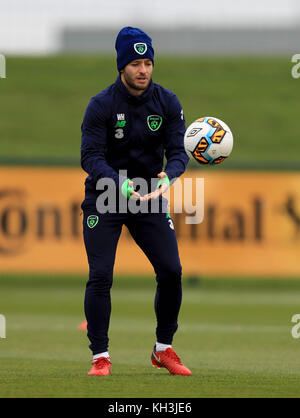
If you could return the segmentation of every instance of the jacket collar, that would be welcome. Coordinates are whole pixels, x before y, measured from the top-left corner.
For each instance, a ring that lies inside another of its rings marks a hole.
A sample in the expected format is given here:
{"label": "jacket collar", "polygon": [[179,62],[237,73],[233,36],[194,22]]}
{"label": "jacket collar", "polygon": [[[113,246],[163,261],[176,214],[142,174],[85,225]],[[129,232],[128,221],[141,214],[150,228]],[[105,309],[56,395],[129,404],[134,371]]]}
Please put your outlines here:
{"label": "jacket collar", "polygon": [[141,95],[140,96],[136,96],[130,93],[121,80],[121,76],[119,75],[115,83],[118,89],[121,93],[122,95],[129,103],[137,105],[142,104],[149,100],[151,97],[153,93],[154,85],[152,80],[151,80],[147,90]]}

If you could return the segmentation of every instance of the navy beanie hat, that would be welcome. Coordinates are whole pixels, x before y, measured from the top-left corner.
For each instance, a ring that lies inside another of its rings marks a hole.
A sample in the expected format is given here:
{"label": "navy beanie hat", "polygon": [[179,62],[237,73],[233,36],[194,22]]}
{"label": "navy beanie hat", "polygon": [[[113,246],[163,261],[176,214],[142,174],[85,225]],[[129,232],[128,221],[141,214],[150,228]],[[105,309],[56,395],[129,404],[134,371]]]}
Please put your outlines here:
{"label": "navy beanie hat", "polygon": [[152,45],[152,40],[145,32],[138,28],[128,27],[124,27],[119,33],[116,39],[115,48],[117,52],[117,67],[119,72],[129,63],[134,60],[139,59],[151,59],[154,65],[154,51]]}

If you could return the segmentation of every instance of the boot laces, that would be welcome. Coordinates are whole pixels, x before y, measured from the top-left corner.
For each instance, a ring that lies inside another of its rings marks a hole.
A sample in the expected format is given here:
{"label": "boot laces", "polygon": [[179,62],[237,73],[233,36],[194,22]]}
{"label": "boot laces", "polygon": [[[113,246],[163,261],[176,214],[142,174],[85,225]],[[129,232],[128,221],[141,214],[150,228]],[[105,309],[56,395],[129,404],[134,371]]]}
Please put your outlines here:
{"label": "boot laces", "polygon": [[110,363],[109,359],[105,357],[99,357],[101,358],[97,358],[97,359],[92,361],[92,365],[96,365],[98,367],[103,367],[109,365]]}
{"label": "boot laces", "polygon": [[177,363],[181,365],[182,365],[182,363],[179,357],[175,352],[173,349],[170,348],[166,350],[167,353],[170,358],[171,358]]}

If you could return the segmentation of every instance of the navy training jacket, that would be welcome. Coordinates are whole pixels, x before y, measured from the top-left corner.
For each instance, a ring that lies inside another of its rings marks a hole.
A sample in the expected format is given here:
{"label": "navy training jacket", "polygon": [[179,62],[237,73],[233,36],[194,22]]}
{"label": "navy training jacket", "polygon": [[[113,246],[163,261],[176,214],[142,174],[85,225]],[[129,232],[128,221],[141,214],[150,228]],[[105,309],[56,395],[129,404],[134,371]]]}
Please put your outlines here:
{"label": "navy training jacket", "polygon": [[119,76],[114,84],[102,91],[91,99],[86,110],[81,128],[82,132],[81,157],[81,166],[88,174],[85,183],[85,201],[95,202],[98,194],[96,187],[98,179],[107,177],[113,179],[119,188],[126,178],[119,174],[119,170],[127,170],[127,178],[141,177],[150,182],[150,178],[157,178],[157,174],[163,170],[164,155],[167,161],[165,170],[170,180],[180,176],[184,172],[188,162],[188,157],[184,149],[185,122],[181,104],[174,93],[151,81],[147,90],[140,96],[135,96],[130,93],[122,82]]}

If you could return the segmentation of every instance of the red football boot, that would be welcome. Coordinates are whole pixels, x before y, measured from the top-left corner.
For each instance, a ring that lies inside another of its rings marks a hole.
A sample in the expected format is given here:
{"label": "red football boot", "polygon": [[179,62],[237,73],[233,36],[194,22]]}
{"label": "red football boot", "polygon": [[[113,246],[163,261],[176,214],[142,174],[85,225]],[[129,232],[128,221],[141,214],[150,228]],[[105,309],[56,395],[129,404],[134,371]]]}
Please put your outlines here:
{"label": "red football boot", "polygon": [[180,359],[173,349],[169,348],[163,351],[155,351],[156,347],[154,345],[154,349],[151,355],[152,365],[158,368],[165,367],[172,375],[176,375],[191,376],[191,371],[187,367],[183,365]]}
{"label": "red football boot", "polygon": [[88,375],[105,376],[110,375],[111,371],[111,363],[109,359],[105,357],[100,357],[98,358],[92,362],[92,368],[89,372]]}

